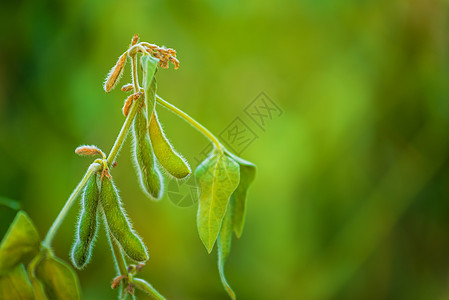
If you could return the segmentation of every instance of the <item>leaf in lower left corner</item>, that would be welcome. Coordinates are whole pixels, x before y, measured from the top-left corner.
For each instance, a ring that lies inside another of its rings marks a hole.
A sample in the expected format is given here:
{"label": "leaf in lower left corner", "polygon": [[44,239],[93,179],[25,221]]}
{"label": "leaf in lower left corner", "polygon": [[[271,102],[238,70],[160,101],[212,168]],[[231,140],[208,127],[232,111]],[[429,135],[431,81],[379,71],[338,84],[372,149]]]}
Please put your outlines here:
{"label": "leaf in lower left corner", "polygon": [[40,239],[37,230],[28,216],[25,212],[19,211],[4,237],[0,245],[0,275],[6,273],[25,260],[35,255],[39,252],[40,244]]}
{"label": "leaf in lower left corner", "polygon": [[1,276],[0,277],[0,299],[7,300],[14,300],[18,299],[25,300],[34,300],[33,290],[29,279],[26,272],[23,264],[18,265],[9,272]]}
{"label": "leaf in lower left corner", "polygon": [[21,206],[20,204],[21,203],[17,201],[12,199],[0,196],[0,206],[5,206],[10,208],[14,210],[19,210]]}
{"label": "leaf in lower left corner", "polygon": [[80,292],[78,279],[72,268],[66,263],[58,258],[51,255],[48,255],[40,260],[36,266],[35,273],[36,278],[41,284],[45,292],[49,299],[68,299],[73,300],[80,299]]}

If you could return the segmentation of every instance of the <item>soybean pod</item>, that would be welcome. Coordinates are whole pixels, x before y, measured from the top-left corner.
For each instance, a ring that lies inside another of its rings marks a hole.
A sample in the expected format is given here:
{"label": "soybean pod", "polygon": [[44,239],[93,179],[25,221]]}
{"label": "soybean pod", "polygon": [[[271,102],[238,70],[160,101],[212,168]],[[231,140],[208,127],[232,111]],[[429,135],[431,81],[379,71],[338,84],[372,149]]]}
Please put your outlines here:
{"label": "soybean pod", "polygon": [[161,199],[163,192],[163,179],[156,163],[152,147],[147,128],[148,124],[143,108],[139,108],[133,123],[133,139],[134,137],[133,153],[137,174],[143,191],[151,198],[156,199]]}
{"label": "soybean pod", "polygon": [[153,110],[150,121],[149,134],[155,155],[157,159],[164,169],[170,174],[174,177],[180,179],[184,178],[191,174],[191,170],[188,164],[181,155],[176,152],[170,142],[165,135],[157,116],[156,110]]}
{"label": "soybean pod", "polygon": [[97,215],[99,199],[99,194],[97,182],[98,174],[93,174],[89,179],[84,190],[82,197],[82,202],[81,211],[77,225],[76,240],[73,246],[71,256],[72,261],[75,266],[80,269],[84,268],[91,258],[91,254],[95,237],[98,231],[98,220]]}
{"label": "soybean pod", "polygon": [[117,190],[111,178],[104,176],[102,181],[101,190],[101,201],[106,227],[108,231],[115,239],[119,244],[126,255],[135,261],[140,262],[146,261],[149,258],[147,250],[139,236],[135,233],[125,213]]}

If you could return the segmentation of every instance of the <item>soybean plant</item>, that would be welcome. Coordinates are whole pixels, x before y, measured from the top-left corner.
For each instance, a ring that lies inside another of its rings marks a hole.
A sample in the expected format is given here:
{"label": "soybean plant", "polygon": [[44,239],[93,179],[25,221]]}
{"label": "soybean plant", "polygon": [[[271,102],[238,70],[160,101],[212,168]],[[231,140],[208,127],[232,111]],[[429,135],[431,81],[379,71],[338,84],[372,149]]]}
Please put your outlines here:
{"label": "soybean plant", "polygon": [[[0,299],[80,299],[80,290],[77,276],[70,265],[55,256],[51,244],[59,227],[73,204],[78,198],[81,206],[70,257],[74,268],[84,269],[94,256],[94,245],[100,226],[104,226],[118,273],[111,283],[112,288],[119,288],[119,299],[134,298],[136,289],[146,292],[156,299],[165,299],[153,286],[137,275],[150,256],[141,236],[134,230],[112,177],[111,170],[116,164],[115,160],[127,136],[132,140],[132,152],[137,178],[143,192],[149,199],[158,200],[163,197],[165,175],[175,180],[187,178],[192,172],[190,165],[175,149],[164,132],[157,111],[161,107],[169,110],[190,124],[212,142],[213,148],[206,159],[195,169],[194,174],[199,193],[197,221],[199,236],[209,254],[217,243],[219,276],[226,291],[233,300],[237,297],[224,276],[224,265],[229,255],[233,234],[240,238],[244,226],[247,192],[255,177],[256,168],[254,164],[233,154],[207,129],[187,114],[158,95],[156,75],[159,70],[168,68],[171,62],[177,70],[179,65],[175,50],[140,41],[136,34],[128,48],[119,58],[105,80],[104,90],[108,93],[118,84],[125,69],[126,62],[130,59],[132,82],[124,85],[120,90],[131,93],[126,99],[122,109],[125,119],[121,129],[108,155],[95,145],[83,145],[74,150],[77,154],[90,157],[99,156],[89,166],[86,173],[72,193],[42,242],[33,223],[24,211],[19,211],[0,245]],[[138,69],[142,69],[142,79],[138,78]]]}

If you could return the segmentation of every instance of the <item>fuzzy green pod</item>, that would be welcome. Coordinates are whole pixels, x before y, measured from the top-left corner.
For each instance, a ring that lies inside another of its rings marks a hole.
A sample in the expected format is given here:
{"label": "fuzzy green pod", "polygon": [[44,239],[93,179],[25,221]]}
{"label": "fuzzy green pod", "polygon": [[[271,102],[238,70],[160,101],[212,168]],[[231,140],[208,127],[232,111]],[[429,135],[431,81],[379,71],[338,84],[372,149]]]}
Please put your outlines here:
{"label": "fuzzy green pod", "polygon": [[71,256],[72,261],[75,267],[82,269],[90,261],[93,245],[98,229],[98,219],[97,215],[99,199],[99,194],[97,180],[98,175],[94,174],[89,179],[83,193],[81,211],[77,225],[76,238],[72,249]]}
{"label": "fuzzy green pod", "polygon": [[166,171],[174,177],[180,179],[184,178],[191,174],[191,168],[181,155],[176,152],[171,144],[165,135],[160,123],[158,119],[155,109],[152,114],[150,119],[149,134],[155,155],[157,159]]}
{"label": "fuzzy green pod", "polygon": [[105,176],[102,181],[100,198],[103,209],[104,217],[107,229],[120,245],[124,252],[132,259],[138,262],[142,262],[148,260],[149,256],[148,255],[147,250],[142,241],[132,228],[130,222],[126,216],[117,190],[111,178]]}
{"label": "fuzzy green pod", "polygon": [[141,186],[144,192],[153,199],[161,199],[163,192],[163,179],[155,160],[153,150],[147,129],[148,123],[143,109],[139,108],[133,124],[133,139],[134,137],[133,153],[136,169]]}

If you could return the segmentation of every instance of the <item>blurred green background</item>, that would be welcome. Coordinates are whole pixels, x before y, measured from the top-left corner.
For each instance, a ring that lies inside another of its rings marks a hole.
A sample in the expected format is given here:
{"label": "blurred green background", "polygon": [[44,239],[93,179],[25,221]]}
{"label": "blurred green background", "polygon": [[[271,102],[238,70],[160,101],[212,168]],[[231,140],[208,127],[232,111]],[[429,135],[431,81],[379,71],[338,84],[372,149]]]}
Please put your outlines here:
{"label": "blurred green background", "polygon": [[[257,1],[49,1],[28,1],[2,1],[0,7],[0,196],[18,200],[44,235],[92,160],[75,156],[74,149],[81,144],[95,144],[105,151],[109,151],[124,119],[120,110],[125,96],[119,89],[105,95],[102,85],[105,75],[128,45],[133,34],[140,33],[141,40],[177,49],[182,68],[158,71],[159,94],[188,113],[217,135],[238,116],[258,137],[241,155],[257,164],[258,174],[249,194],[246,228],[240,240],[235,240],[226,269],[228,279],[240,299],[449,299],[449,7],[447,1],[428,0],[334,1],[325,0]],[[179,207],[167,195],[159,204],[146,199],[139,189],[131,162],[128,142],[123,148],[113,173],[129,215],[148,246],[151,257],[142,275],[170,299],[227,299],[218,276],[215,251],[209,256],[199,239],[196,228],[196,206]],[[93,253],[93,262],[79,274],[85,299],[111,299],[116,296],[109,285],[116,272],[102,231]],[[159,108],[166,130],[178,150],[196,167],[195,158],[208,141],[182,120]],[[245,108],[262,91],[284,111],[281,116],[274,115],[261,130],[245,113]],[[54,248],[57,255],[67,261],[73,239],[78,205],[76,204],[56,236]],[[0,235],[4,234],[16,211],[0,205]],[[126,72],[123,84],[130,80]]]}

